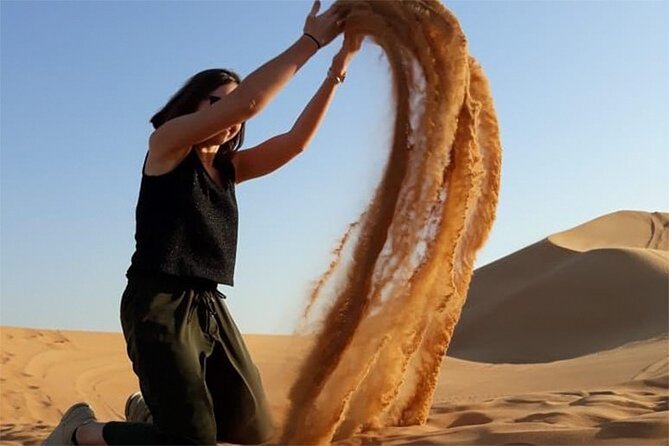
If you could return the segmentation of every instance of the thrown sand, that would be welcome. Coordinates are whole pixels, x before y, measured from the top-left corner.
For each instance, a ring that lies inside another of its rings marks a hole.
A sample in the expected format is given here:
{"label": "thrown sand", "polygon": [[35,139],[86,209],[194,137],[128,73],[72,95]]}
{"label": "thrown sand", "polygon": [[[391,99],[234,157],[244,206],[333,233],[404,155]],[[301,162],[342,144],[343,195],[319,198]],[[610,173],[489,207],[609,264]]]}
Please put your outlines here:
{"label": "thrown sand", "polygon": [[382,177],[363,215],[347,229],[331,263],[309,297],[305,319],[316,341],[301,365],[289,395],[291,405],[278,438],[281,443],[322,444],[388,426],[422,425],[427,421],[440,374],[441,365],[466,298],[477,251],[484,245],[494,221],[500,184],[502,147],[492,94],[483,68],[469,52],[466,37],[453,13],[437,0],[417,0],[413,1],[337,0],[332,8],[348,10],[345,33],[363,36],[382,49],[388,61],[393,97],[394,123],[388,158]]}

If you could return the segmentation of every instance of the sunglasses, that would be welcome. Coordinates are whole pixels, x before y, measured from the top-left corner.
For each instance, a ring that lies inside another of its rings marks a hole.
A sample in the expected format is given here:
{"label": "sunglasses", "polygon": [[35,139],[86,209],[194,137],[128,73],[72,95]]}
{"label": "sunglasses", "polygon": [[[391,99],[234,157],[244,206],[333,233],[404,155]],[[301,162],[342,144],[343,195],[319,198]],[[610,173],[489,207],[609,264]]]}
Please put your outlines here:
{"label": "sunglasses", "polygon": [[208,96],[209,105],[213,104],[221,99],[220,97],[212,95]]}

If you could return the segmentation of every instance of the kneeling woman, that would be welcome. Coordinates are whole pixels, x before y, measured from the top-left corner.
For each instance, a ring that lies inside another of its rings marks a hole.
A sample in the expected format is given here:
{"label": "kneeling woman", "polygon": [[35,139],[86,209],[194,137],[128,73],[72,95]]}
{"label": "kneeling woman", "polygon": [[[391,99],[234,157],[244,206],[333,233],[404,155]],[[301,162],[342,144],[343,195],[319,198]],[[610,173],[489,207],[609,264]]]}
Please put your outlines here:
{"label": "kneeling woman", "polygon": [[330,102],[336,85],[341,83],[348,63],[360,45],[360,40],[346,37],[341,51],[337,54],[323,83],[289,132],[272,138],[252,148],[240,151],[246,121],[261,112],[312,55],[342,32],[345,17],[330,10],[317,16],[320,3],[316,1],[306,20],[303,35],[283,53],[263,65],[242,81],[234,72],[222,69],[205,70],[191,78],[151,120],[155,128],[149,139],[149,149],[144,162],[136,215],[136,246],[127,275],[128,282],[121,300],[121,321],[129,355],[142,392],[131,396],[126,405],[126,422],[99,422],[86,402],[71,407],[44,444],[214,444],[218,441],[245,444],[263,443],[273,436],[273,426],[261,379],[217,287],[219,283],[232,285],[237,242],[237,209],[234,185],[275,171],[304,150],[315,133]]}

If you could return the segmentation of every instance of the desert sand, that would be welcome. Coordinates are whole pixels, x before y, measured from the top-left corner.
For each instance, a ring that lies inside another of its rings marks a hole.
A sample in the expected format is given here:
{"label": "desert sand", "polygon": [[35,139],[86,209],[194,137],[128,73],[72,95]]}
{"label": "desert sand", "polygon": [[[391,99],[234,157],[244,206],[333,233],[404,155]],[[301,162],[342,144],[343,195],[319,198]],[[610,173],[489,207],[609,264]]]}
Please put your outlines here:
{"label": "desert sand", "polygon": [[[427,424],[361,433],[338,444],[562,445],[666,445],[669,441],[669,214],[620,210],[551,236],[476,270],[464,308],[441,370]],[[121,334],[1,326],[0,417],[2,444],[38,444],[58,422],[62,413],[76,401],[89,401],[100,420],[122,420],[125,397],[138,389]],[[303,336],[245,335],[260,372],[278,422],[289,407],[288,392],[312,341]]]}

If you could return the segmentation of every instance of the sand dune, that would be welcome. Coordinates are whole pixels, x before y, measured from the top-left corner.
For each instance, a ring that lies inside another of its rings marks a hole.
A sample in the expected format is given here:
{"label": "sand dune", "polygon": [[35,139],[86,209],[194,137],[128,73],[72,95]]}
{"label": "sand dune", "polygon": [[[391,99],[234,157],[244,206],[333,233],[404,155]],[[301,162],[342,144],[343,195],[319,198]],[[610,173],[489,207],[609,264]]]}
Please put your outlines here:
{"label": "sand dune", "polygon": [[467,300],[448,353],[457,358],[488,362],[533,363],[570,358],[665,334],[669,323],[669,214],[628,211],[621,211],[598,218],[566,231],[555,234],[475,271]]}
{"label": "sand dune", "polygon": [[[666,445],[669,439],[669,338],[667,326],[667,213],[617,212],[554,235],[476,271],[469,297],[444,364],[426,425],[387,428],[358,435],[335,444],[444,444],[473,445],[500,444]],[[0,444],[38,444],[59,420],[63,411],[76,401],[88,400],[101,420],[121,420],[125,398],[137,388],[121,334],[26,328],[2,326],[0,330]],[[288,391],[311,344],[309,337],[248,335],[244,336],[260,370],[277,421],[289,410]]]}

